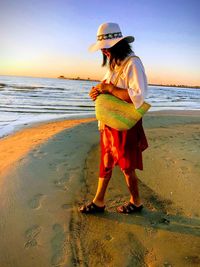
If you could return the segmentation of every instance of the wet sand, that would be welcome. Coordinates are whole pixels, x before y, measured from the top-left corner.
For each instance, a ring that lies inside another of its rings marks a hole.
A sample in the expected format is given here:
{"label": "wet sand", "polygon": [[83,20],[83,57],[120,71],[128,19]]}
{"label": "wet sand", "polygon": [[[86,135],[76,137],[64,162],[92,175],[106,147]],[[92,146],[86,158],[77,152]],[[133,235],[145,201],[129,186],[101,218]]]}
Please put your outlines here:
{"label": "wet sand", "polygon": [[[65,130],[61,129],[36,145],[31,146],[7,165],[3,165],[0,177],[1,184],[0,191],[0,266],[10,267],[55,266],[114,266],[200,266],[200,191],[199,187],[200,161],[199,145],[200,135],[200,112],[194,112],[156,112],[147,114],[144,119],[145,130],[149,143],[149,149],[144,152],[144,172],[138,171],[140,191],[145,208],[140,214],[124,215],[116,213],[116,207],[128,200],[129,196],[125,181],[120,170],[116,167],[106,195],[106,213],[99,215],[91,215],[87,216],[79,213],[77,207],[83,203],[91,200],[95,192],[97,183],[99,160],[99,139],[96,122],[89,122]],[[7,147],[7,153],[15,154],[21,139],[16,138],[16,143],[11,153]],[[6,141],[8,148],[10,136],[0,142],[0,150]],[[48,131],[44,124],[43,132]],[[3,158],[6,158],[6,150],[1,150],[5,153]]]}

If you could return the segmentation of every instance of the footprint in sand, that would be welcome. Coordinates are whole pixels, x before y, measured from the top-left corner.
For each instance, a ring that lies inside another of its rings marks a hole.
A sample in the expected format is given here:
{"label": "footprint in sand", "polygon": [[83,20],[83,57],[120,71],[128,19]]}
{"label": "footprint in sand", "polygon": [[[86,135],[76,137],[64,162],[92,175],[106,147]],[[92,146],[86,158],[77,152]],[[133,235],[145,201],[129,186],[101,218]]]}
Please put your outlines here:
{"label": "footprint in sand", "polygon": [[163,265],[165,267],[172,267],[173,265],[167,262],[164,262]]}
{"label": "footprint in sand", "polygon": [[189,168],[186,166],[181,166],[180,169],[183,173],[184,172],[189,171]]}
{"label": "footprint in sand", "polygon": [[68,178],[69,177],[65,176],[64,177],[58,180],[56,180],[54,181],[54,185],[58,188],[65,191],[69,190],[69,189],[67,185]]}
{"label": "footprint in sand", "polygon": [[31,209],[37,209],[41,207],[41,202],[44,197],[44,195],[39,193],[34,196],[33,197],[33,198],[29,200],[28,204]]}
{"label": "footprint in sand", "polygon": [[144,203],[147,208],[151,210],[157,209],[155,210],[161,211],[165,213],[167,213],[171,208],[173,204],[173,202],[169,199],[162,198],[162,197],[155,192],[149,187],[140,181],[139,180],[139,184],[144,197]]}
{"label": "footprint in sand", "polygon": [[113,237],[111,235],[107,234],[105,236],[105,240],[109,241],[113,240]]}
{"label": "footprint in sand", "polygon": [[174,164],[174,161],[171,159],[173,158],[166,157],[167,158],[164,157],[162,158],[165,158],[165,161],[166,166],[165,167],[167,168],[172,167],[170,166]]}
{"label": "footprint in sand", "polygon": [[178,168],[178,172],[179,172],[181,176],[185,176],[189,175],[190,171],[190,168],[186,166],[180,166],[182,167]]}
{"label": "footprint in sand", "polygon": [[148,253],[148,249],[144,246],[143,245],[139,239],[131,232],[127,232],[127,238],[126,236],[127,243],[127,247],[126,249],[128,253],[127,258],[129,259],[127,267],[128,266],[146,266],[145,261],[145,259]]}
{"label": "footprint in sand", "polygon": [[26,248],[30,248],[36,246],[37,246],[38,242],[37,240],[38,236],[41,231],[41,227],[38,225],[34,225],[32,226],[28,229],[26,230],[25,235],[25,236],[27,240],[24,246]]}
{"label": "footprint in sand", "polygon": [[41,159],[47,155],[49,153],[38,150],[35,150],[37,151],[34,151],[33,156],[35,158]]}
{"label": "footprint in sand", "polygon": [[56,168],[56,172],[59,173],[63,173],[65,170],[67,166],[68,168],[69,163],[68,165],[68,162],[63,162],[65,163],[59,164]]}
{"label": "footprint in sand", "polygon": [[188,266],[196,265],[197,267],[197,263],[199,266],[200,262],[200,256],[198,255],[189,255],[191,256],[186,256],[185,258],[186,262],[187,260]]}
{"label": "footprint in sand", "polygon": [[195,168],[199,168],[200,167],[200,163],[195,163],[194,166]]}
{"label": "footprint in sand", "polygon": [[51,264],[54,266],[58,266],[62,265],[65,261],[68,253],[67,252],[67,245],[68,241],[67,240],[67,235],[63,228],[60,224],[54,224],[52,228],[53,228],[54,234],[53,238],[51,240],[51,244],[53,255],[51,259]]}
{"label": "footprint in sand", "polygon": [[72,205],[70,204],[64,204],[60,207],[62,207],[62,209],[68,209],[72,208]]}

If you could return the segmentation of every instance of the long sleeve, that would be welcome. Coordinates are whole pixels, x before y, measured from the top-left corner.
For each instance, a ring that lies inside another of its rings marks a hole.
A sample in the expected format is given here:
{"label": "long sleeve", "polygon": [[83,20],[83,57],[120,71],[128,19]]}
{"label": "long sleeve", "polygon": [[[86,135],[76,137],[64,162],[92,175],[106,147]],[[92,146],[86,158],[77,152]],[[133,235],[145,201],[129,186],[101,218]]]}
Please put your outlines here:
{"label": "long sleeve", "polygon": [[148,85],[147,84],[147,80],[144,68],[142,63],[140,59],[138,58],[133,58],[126,68],[126,75],[128,88],[128,93],[132,101],[136,108],[139,108],[142,104],[147,94]]}

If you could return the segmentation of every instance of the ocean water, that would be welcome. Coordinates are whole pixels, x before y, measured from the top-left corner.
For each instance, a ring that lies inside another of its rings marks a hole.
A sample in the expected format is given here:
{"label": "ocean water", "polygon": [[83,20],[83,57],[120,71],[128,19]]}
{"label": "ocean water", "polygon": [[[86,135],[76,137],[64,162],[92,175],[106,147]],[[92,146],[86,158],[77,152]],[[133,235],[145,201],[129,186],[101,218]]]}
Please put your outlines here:
{"label": "ocean water", "polygon": [[[88,93],[91,87],[95,85],[97,82],[46,78],[19,77],[9,76],[0,76],[0,137],[4,136],[12,132],[16,129],[20,128],[32,123],[36,122],[66,118],[77,118],[94,116],[94,102],[90,100]],[[200,110],[200,89],[167,87],[149,86],[149,94],[146,100],[148,102],[152,105],[151,111],[166,110]]]}

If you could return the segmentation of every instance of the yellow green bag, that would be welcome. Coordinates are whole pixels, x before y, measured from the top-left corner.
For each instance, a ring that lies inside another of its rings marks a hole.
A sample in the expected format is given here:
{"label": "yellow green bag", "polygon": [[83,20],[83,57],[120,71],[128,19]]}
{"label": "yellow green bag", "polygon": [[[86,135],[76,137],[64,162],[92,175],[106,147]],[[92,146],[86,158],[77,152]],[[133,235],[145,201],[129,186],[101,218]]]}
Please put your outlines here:
{"label": "yellow green bag", "polygon": [[[127,130],[133,127],[142,117],[148,110],[151,106],[151,105],[145,102],[137,109],[135,108],[134,104],[130,103],[128,103],[112,95],[108,94],[100,94],[97,98],[95,102],[95,111],[97,120],[98,120],[102,123],[120,131]],[[114,83],[115,87],[123,70],[123,69],[130,59],[131,58],[136,56],[131,56],[126,59],[121,67],[117,77]]]}
{"label": "yellow green bag", "polygon": [[132,103],[128,103],[112,95],[108,94],[100,94],[97,98],[95,102],[95,111],[97,120],[101,121],[102,123],[120,131],[127,130],[133,127],[142,117],[148,110],[151,106],[151,105],[145,102],[137,109],[136,109]]}

